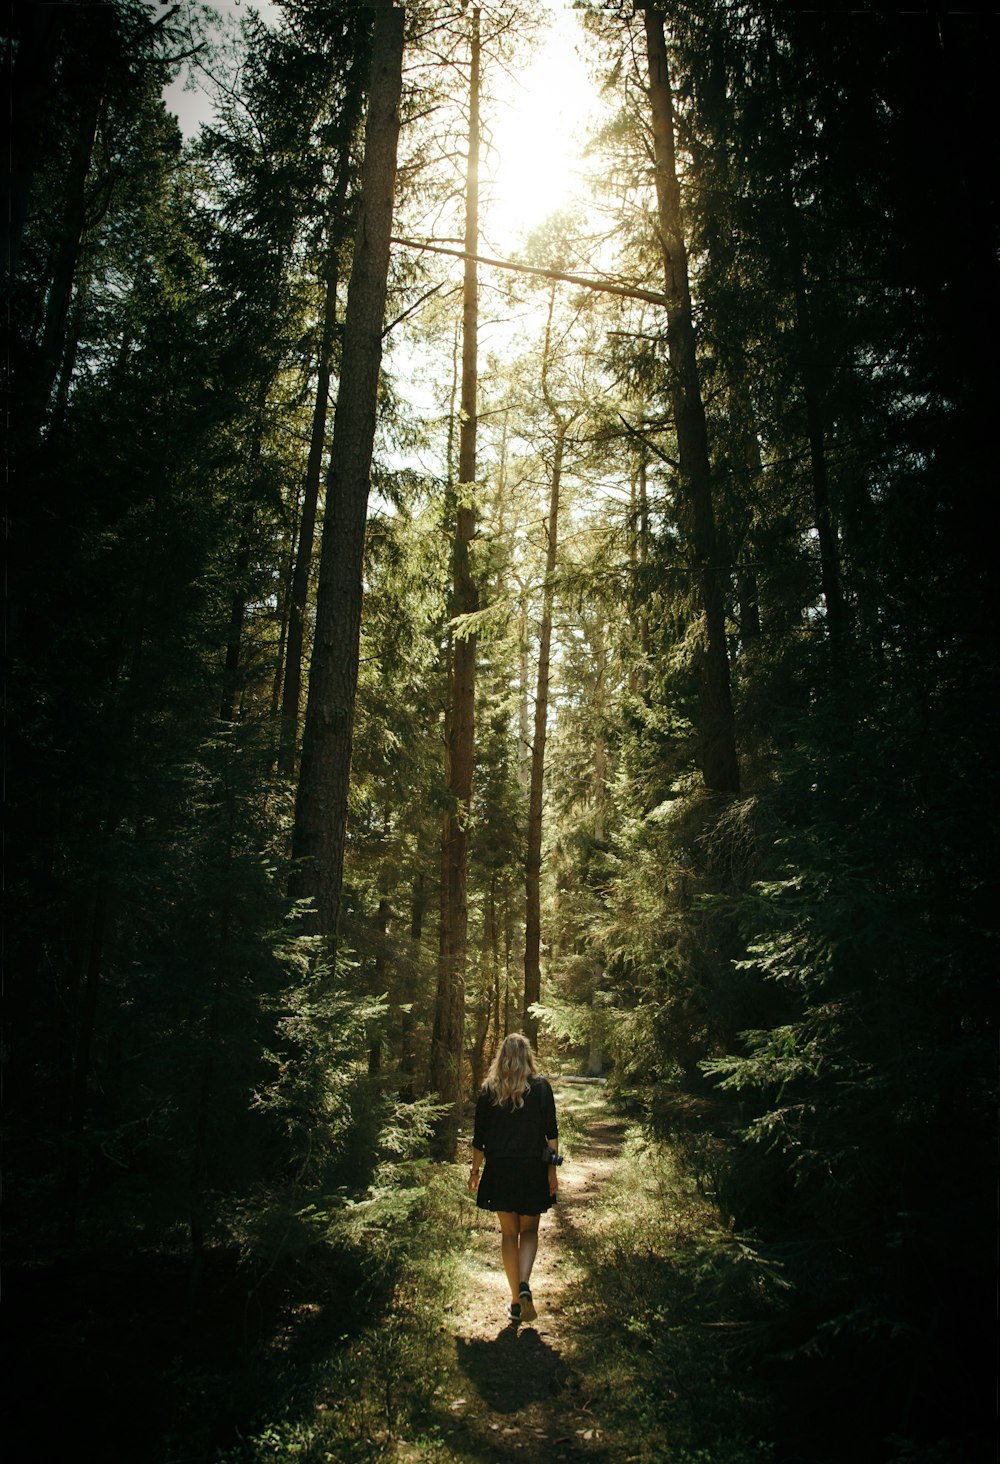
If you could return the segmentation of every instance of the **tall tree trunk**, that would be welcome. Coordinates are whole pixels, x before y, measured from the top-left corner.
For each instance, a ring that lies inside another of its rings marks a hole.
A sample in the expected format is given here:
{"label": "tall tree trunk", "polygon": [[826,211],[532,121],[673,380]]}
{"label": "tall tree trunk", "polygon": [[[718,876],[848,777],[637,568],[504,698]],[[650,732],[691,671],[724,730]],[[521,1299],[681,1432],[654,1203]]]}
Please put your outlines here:
{"label": "tall tree trunk", "polygon": [[519,675],[518,720],[519,743],[517,769],[518,786],[526,794],[530,784],[530,764],[531,760],[530,745],[529,684],[529,629],[528,598],[525,585],[521,585],[522,594],[519,617],[518,636]]}
{"label": "tall tree trunk", "polygon": [[558,556],[558,527],[562,468],[567,430],[575,416],[567,418],[554,400],[549,387],[552,323],[556,290],[553,286],[550,296],[540,375],[541,394],[555,426],[554,447],[546,528],[547,538],[534,717],[529,786],[527,841],[525,864],[524,1025],[524,1032],[533,1044],[537,1043],[538,1023],[529,1008],[540,1000],[540,886],[545,749],[546,744],[554,582]]}
{"label": "tall tree trunk", "polygon": [[84,318],[88,291],[85,279],[79,283],[75,293],[72,316],[63,349],[55,395],[49,419],[46,438],[49,445],[56,445],[65,424],[71,386],[84,327]]}
{"label": "tall tree trunk", "polygon": [[339,278],[339,250],[345,234],[345,207],[351,175],[351,152],[362,111],[364,91],[360,65],[354,63],[339,116],[336,180],[327,205],[328,222],[327,249],[322,278],[324,285],[324,303],[310,441],[303,494],[302,513],[290,594],[287,639],[284,663],[278,765],[280,773],[290,778],[294,776],[298,753],[306,614],[329,405]]}
{"label": "tall tree trunk", "polygon": [[[603,841],[606,835],[606,792],[607,754],[605,737],[599,732],[594,740],[593,774],[594,833],[596,840]],[[603,720],[605,708],[605,681],[607,666],[607,649],[603,618],[597,622],[594,650],[596,672],[594,702],[599,717]]]}
{"label": "tall tree trunk", "polygon": [[[756,567],[753,562],[752,505],[761,473],[760,451],[755,421],[751,376],[744,339],[734,345],[725,334],[716,345],[718,360],[728,384],[729,449],[735,461],[732,476],[736,491],[726,495],[726,526],[719,534],[719,558],[732,564],[736,583],[740,650],[761,635]],[[710,31],[709,46],[711,61],[704,80],[706,103],[713,116],[725,116],[729,105],[725,26],[713,26]],[[718,189],[721,199],[731,199],[734,189],[728,147],[719,147],[714,165],[718,170]],[[725,213],[720,210],[719,220],[708,236],[708,254],[718,251],[725,256],[731,246]]]}
{"label": "tall tree trunk", "polygon": [[640,674],[640,687],[644,691],[648,688],[650,643],[649,620],[647,605],[648,587],[646,583],[646,572],[649,550],[649,529],[648,484],[647,480],[648,468],[646,449],[643,443],[640,447],[637,482],[638,514],[638,566],[642,581],[642,603],[639,616],[640,648],[643,659]]}
{"label": "tall tree trunk", "polygon": [[[464,1040],[464,989],[468,934],[467,865],[474,757],[476,637],[463,632],[453,638],[447,760],[449,806],[444,816],[442,847],[442,938],[440,947],[437,996],[431,1058],[431,1084],[443,1102],[452,1105],[439,1130],[438,1145],[441,1154],[452,1154],[456,1142]],[[470,551],[476,525],[474,490],[476,475],[478,360],[478,286],[475,256],[478,243],[480,40],[480,10],[474,6],[471,16],[469,129],[465,205],[465,246],[459,475],[452,574],[452,612],[459,616],[479,609],[478,589],[471,568]]]}
{"label": "tall tree trunk", "polygon": [[233,593],[231,600],[219,717],[221,723],[228,725],[235,721],[236,713],[239,669],[242,649],[242,639],[247,600],[246,580],[249,572],[250,552],[248,544],[244,542],[239,551],[234,568],[237,588]]}
{"label": "tall tree trunk", "polygon": [[[272,723],[277,722],[280,716],[281,698],[285,673],[292,584],[298,547],[302,504],[297,491],[292,503],[289,523],[287,548],[283,554],[276,607],[276,617],[278,624],[278,643],[272,680],[270,714]],[[275,762],[278,749],[275,748]]]}
{"label": "tall tree trunk", "polygon": [[826,626],[834,652],[840,652],[847,627],[847,612],[843,593],[837,529],[832,507],[826,458],[824,410],[819,355],[816,348],[800,216],[791,185],[792,151],[781,115],[779,97],[778,64],[773,28],[769,20],[766,29],[767,49],[773,104],[777,119],[784,232],[793,295],[795,302],[794,331],[805,408],[815,526],[820,554],[820,577],[826,612]]}
{"label": "tall tree trunk", "polygon": [[[254,499],[249,497],[243,512],[242,537],[234,568],[236,586],[231,599],[219,718],[224,725],[235,721],[238,699],[241,660],[243,652],[243,633],[249,592],[248,581],[251,559],[250,539],[254,516]],[[248,485],[253,482],[262,457],[265,408],[270,382],[261,389],[251,439],[247,475]]]}
{"label": "tall tree trunk", "polygon": [[490,892],[484,904],[480,948],[480,969],[478,1003],[475,1025],[475,1036],[472,1044],[470,1057],[472,1093],[478,1093],[481,1088],[485,1072],[485,1055],[491,1024],[495,970],[496,937],[495,932],[495,904],[496,876],[495,871],[491,877]]}
{"label": "tall tree trunk", "polygon": [[489,907],[490,911],[491,935],[491,1024],[493,1040],[489,1050],[494,1051],[500,1046],[500,988],[501,984],[499,947],[500,943],[500,933],[496,899],[496,879],[495,874],[491,884]]}
{"label": "tall tree trunk", "polygon": [[560,421],[557,427],[550,483],[545,576],[542,605],[531,761],[525,870],[524,1033],[534,1045],[537,1041],[538,1021],[529,1008],[540,1000],[540,888],[545,752],[547,728],[554,582],[558,550],[558,522],[562,466],[567,423]]}
{"label": "tall tree trunk", "polygon": [[111,752],[103,795],[103,812],[98,824],[94,861],[94,890],[86,918],[85,950],[81,959],[82,977],[70,993],[77,1020],[73,1037],[68,1089],[67,1127],[70,1139],[64,1181],[60,1226],[65,1243],[71,1242],[79,1219],[82,1188],[85,1129],[91,1088],[94,1047],[107,944],[116,895],[112,845],[119,822],[123,792],[130,779],[137,750],[135,744],[136,701],[150,581],[146,575],[130,623],[131,644],[120,648],[103,719]]}
{"label": "tall tree trunk", "polygon": [[[756,563],[756,537],[753,532],[750,508],[744,507],[742,511],[743,525],[736,569],[739,610],[740,637],[744,647],[761,638],[760,595]],[[749,426],[744,430],[742,460],[738,475],[741,488],[740,498],[743,505],[752,505],[762,473],[759,439],[756,432]]]}
{"label": "tall tree trunk", "polygon": [[40,370],[36,390],[35,413],[39,427],[43,420],[58,376],[63,353],[66,326],[85,228],[86,212],[86,191],[101,114],[104,107],[104,84],[105,64],[88,89],[83,103],[71,152],[64,193],[62,219],[48,291],[40,349]]}
{"label": "tall tree trunk", "polygon": [[[383,994],[385,985],[386,965],[386,949],[390,907],[387,889],[383,889],[380,894],[376,918],[377,945],[373,966],[373,995],[377,997]],[[368,1072],[370,1077],[375,1077],[381,1072],[382,1062],[382,1043],[377,1034],[370,1043],[369,1051]]]}
{"label": "tall tree trunk", "polygon": [[399,1070],[400,1074],[400,1095],[404,1101],[413,1102],[415,1097],[416,1055],[415,1047],[416,1021],[414,1007],[418,993],[420,951],[426,902],[425,884],[423,872],[419,871],[414,875],[411,892],[409,937],[410,946],[408,962],[404,966]]}
{"label": "tall tree trunk", "polygon": [[672,405],[679,453],[681,485],[691,514],[691,549],[705,617],[705,642],[699,665],[700,692],[699,727],[703,781],[710,790],[728,793],[739,792],[739,776],[726,635],[722,569],[719,563],[706,423],[697,364],[686,249],[681,218],[680,190],[676,167],[673,107],[662,11],[645,9],[644,16],[648,60],[660,239],[664,263]]}
{"label": "tall tree trunk", "polygon": [[595,962],[590,981],[590,995],[591,1017],[587,1058],[585,1072],[591,1076],[598,1076],[602,1073],[604,1064],[603,1041],[603,1019],[598,1014],[601,1010],[598,998],[604,973],[600,962]]}
{"label": "tall tree trunk", "polygon": [[648,468],[646,444],[640,440],[635,472],[630,482],[630,504],[632,515],[632,532],[630,538],[629,555],[632,572],[633,591],[637,604],[635,621],[638,631],[640,662],[631,666],[629,672],[629,692],[634,695],[648,689],[650,640],[647,601],[648,590],[645,573],[648,560],[649,525],[647,479]]}
{"label": "tall tree trunk", "polygon": [[805,403],[815,524],[820,554],[820,573],[826,612],[826,624],[832,647],[839,651],[846,630],[847,616],[841,579],[838,535],[832,507],[825,449],[825,429],[819,366],[799,234],[797,214],[793,200],[787,200],[789,226],[786,235],[789,247],[796,305],[795,331]]}
{"label": "tall tree trunk", "polygon": [[315,644],[312,657],[293,841],[294,873],[289,887],[293,898],[312,901],[311,929],[326,938],[334,955],[343,873],[354,712],[358,672],[364,542],[381,356],[399,127],[404,11],[386,3],[375,11],[368,112],[359,211],[353,265],[347,300],[340,388],[338,395],[321,552]]}
{"label": "tall tree trunk", "polygon": [[337,258],[335,249],[331,248],[326,284],[323,326],[300,526],[290,597],[281,716],[279,771],[288,778],[294,775],[297,751],[301,691],[305,617],[328,411],[333,341],[336,319],[337,279]]}
{"label": "tall tree trunk", "polygon": [[34,177],[49,133],[48,112],[55,89],[55,72],[60,40],[68,7],[51,4],[33,4],[18,6],[17,18],[20,22],[16,60],[10,42],[5,49],[4,88],[10,122],[9,183],[1,220],[7,236],[5,254],[11,282],[18,271],[20,248]]}

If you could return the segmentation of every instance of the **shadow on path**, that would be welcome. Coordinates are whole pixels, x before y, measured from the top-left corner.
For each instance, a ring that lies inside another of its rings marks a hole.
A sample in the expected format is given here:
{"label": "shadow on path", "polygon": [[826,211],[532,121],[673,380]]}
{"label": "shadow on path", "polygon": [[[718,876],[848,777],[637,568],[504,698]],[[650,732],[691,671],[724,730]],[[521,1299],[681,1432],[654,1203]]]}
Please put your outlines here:
{"label": "shadow on path", "polygon": [[494,1340],[456,1337],[456,1349],[458,1363],[488,1408],[499,1414],[514,1414],[532,1404],[547,1401],[562,1391],[569,1376],[561,1353],[549,1345],[533,1327],[510,1324],[501,1329]]}
{"label": "shadow on path", "polygon": [[512,1459],[522,1464],[623,1464],[631,1452],[619,1438],[609,1438],[600,1413],[593,1410],[577,1365],[581,1319],[580,1291],[586,1287],[587,1239],[597,1221],[601,1192],[617,1165],[625,1125],[609,1114],[603,1102],[577,1106],[569,1093],[559,1094],[574,1121],[566,1125],[569,1154],[559,1176],[560,1202],[548,1212],[532,1282],[539,1311],[538,1323],[502,1324],[493,1319],[507,1298],[497,1230],[477,1224],[473,1232],[467,1286],[454,1319],[454,1356],[463,1384],[455,1377],[439,1391],[443,1458],[463,1464],[501,1464]]}

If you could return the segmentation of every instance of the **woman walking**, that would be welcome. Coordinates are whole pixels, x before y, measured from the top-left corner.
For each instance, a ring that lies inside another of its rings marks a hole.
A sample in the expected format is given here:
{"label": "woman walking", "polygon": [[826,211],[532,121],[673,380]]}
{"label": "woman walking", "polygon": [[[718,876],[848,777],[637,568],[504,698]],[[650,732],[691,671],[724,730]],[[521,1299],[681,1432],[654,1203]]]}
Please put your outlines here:
{"label": "woman walking", "polygon": [[558,1132],[554,1096],[548,1080],[538,1073],[534,1054],[528,1040],[521,1034],[510,1034],[494,1057],[477,1102],[472,1144],[473,1157],[468,1184],[470,1192],[476,1194],[479,1208],[495,1211],[500,1221],[502,1258],[512,1297],[506,1313],[513,1322],[536,1318],[529,1280],[537,1249],[540,1213],[548,1210],[557,1197]]}

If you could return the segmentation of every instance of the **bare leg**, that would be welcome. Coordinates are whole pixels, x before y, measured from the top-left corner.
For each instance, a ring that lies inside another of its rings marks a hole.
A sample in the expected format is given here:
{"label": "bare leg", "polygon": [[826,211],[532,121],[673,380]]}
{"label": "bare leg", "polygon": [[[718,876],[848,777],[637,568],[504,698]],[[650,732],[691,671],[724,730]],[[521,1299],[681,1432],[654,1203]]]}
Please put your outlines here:
{"label": "bare leg", "polygon": [[538,1238],[539,1216],[519,1216],[520,1227],[518,1263],[519,1267],[518,1280],[525,1283],[529,1281],[537,1250]]}
{"label": "bare leg", "polygon": [[514,1212],[497,1211],[501,1229],[501,1250],[504,1268],[511,1291],[512,1302],[518,1302],[519,1272],[519,1225],[520,1217]]}

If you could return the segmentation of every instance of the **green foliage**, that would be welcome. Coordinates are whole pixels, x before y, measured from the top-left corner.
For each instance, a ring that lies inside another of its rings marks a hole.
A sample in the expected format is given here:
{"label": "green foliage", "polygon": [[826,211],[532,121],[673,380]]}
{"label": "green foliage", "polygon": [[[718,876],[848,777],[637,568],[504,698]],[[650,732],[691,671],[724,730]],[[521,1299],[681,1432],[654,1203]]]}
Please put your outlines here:
{"label": "green foliage", "polygon": [[[941,299],[967,290],[952,236],[930,275],[915,269],[913,214],[896,170],[943,146],[957,113],[931,141],[917,96],[960,72],[979,116],[985,92],[966,26],[952,28],[948,62],[923,32],[884,34],[855,66],[855,23],[712,8],[670,16],[675,102],[718,528],[729,551],[726,586],[730,657],[746,798],[714,802],[699,791],[684,721],[698,712],[692,696],[701,632],[691,604],[685,525],[670,471],[664,333],[643,321],[617,334],[609,355],[646,441],[644,517],[632,468],[631,501],[614,541],[630,565],[611,642],[621,662],[610,695],[607,780],[599,839],[584,782],[592,725],[578,719],[561,789],[560,897],[574,900],[558,970],[576,1017],[548,998],[558,1029],[579,1042],[588,1024],[583,971],[611,998],[612,1083],[643,1107],[655,1132],[670,1132],[735,1225],[781,1256],[796,1289],[785,1299],[781,1349],[804,1386],[858,1389],[859,1408],[882,1438],[904,1417],[916,1450],[957,1428],[934,1397],[957,1389],[981,1426],[964,1374],[976,1375],[986,1261],[987,989],[996,914],[982,902],[987,855],[981,799],[992,800],[996,773],[982,758],[992,720],[982,694],[992,657],[978,614],[982,569],[963,481],[983,482],[976,346],[960,353],[938,314]],[[599,141],[615,191],[645,163],[644,96],[621,43],[623,18],[589,17],[622,107]],[[653,267],[648,193],[618,234],[634,279]],[[845,628],[832,623],[830,565],[821,561],[816,529],[824,493],[835,528],[833,553],[845,596]],[[965,188],[960,164],[946,186]]]}
{"label": "green foliage", "polygon": [[[332,1295],[333,1336],[306,1349],[297,1366],[269,1376],[267,1396],[257,1400],[240,1432],[241,1443],[217,1451],[216,1464],[253,1464],[263,1461],[391,1458],[403,1429],[410,1438],[430,1415],[442,1339],[440,1326],[441,1304],[454,1295],[459,1282],[453,1254],[463,1237],[452,1216],[453,1173],[428,1170],[406,1206],[388,1183],[374,1188],[371,1197],[328,1217],[326,1239],[336,1246],[341,1268],[355,1268],[356,1287],[347,1304]],[[314,1289],[321,1275],[314,1252]]]}
{"label": "green foliage", "polygon": [[767,1422],[770,1401],[761,1363],[780,1315],[789,1283],[780,1261],[746,1236],[722,1229],[711,1206],[698,1197],[670,1147],[632,1131],[603,1190],[584,1243],[587,1271],[584,1303],[596,1330],[580,1361],[588,1370],[588,1385],[602,1410],[607,1409],[638,1458],[651,1464],[685,1464],[695,1460],[765,1461],[774,1458],[774,1431]]}

